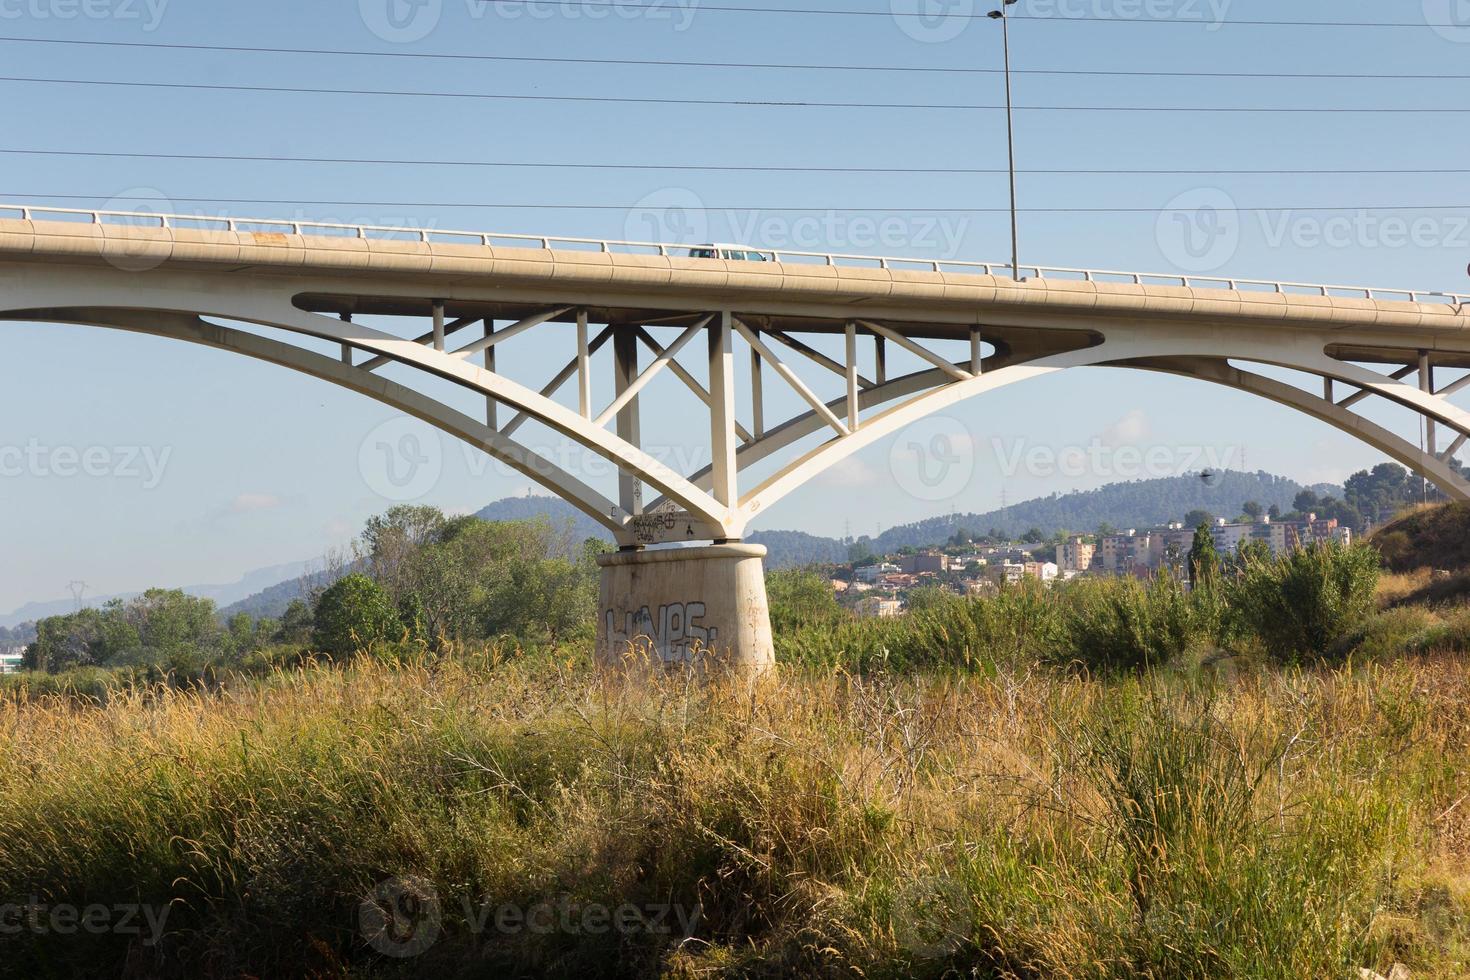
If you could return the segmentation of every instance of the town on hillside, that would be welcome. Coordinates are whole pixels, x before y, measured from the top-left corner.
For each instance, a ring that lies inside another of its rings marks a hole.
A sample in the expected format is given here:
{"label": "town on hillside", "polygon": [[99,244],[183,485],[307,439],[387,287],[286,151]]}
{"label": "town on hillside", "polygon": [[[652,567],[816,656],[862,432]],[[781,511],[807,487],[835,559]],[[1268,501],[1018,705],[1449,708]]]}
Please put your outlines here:
{"label": "town on hillside", "polygon": [[1313,512],[1282,515],[1248,502],[1240,519],[1229,520],[1194,511],[1183,521],[1145,529],[1100,529],[1094,534],[1059,533],[1049,539],[1037,531],[1028,532],[1020,541],[1004,541],[959,530],[943,547],[925,549],[905,548],[892,555],[875,555],[862,543],[853,544],[849,564],[832,568],[831,583],[841,603],[863,618],[888,618],[904,614],[911,594],[917,589],[936,588],[962,595],[985,595],[1029,578],[1047,584],[1087,575],[1150,577],[1165,570],[1182,576],[1198,529],[1207,526],[1216,552],[1233,555],[1248,545],[1260,545],[1276,556],[1312,544],[1351,545],[1352,528]]}

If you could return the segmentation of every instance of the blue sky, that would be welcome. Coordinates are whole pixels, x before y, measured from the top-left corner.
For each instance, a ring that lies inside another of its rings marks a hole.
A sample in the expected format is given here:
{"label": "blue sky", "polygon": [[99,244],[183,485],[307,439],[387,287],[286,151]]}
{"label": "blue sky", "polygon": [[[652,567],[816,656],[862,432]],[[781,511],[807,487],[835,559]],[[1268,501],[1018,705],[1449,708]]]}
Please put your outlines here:
{"label": "blue sky", "polygon": [[[747,240],[756,245],[1003,261],[1008,251],[1004,175],[913,173],[914,168],[1003,169],[1004,114],[987,110],[658,105],[203,91],[3,81],[7,150],[730,166],[879,167],[894,173],[619,170],[194,161],[0,153],[0,200],[587,236]],[[0,564],[0,609],[65,594],[68,581],[85,580],[93,593],[231,579],[255,567],[316,556],[349,540],[366,517],[390,505],[362,463],[392,410],[321,382],[212,351],[92,329],[12,323],[0,347],[0,447],[41,447],[50,465],[0,477],[7,561]],[[731,12],[677,0],[635,14],[585,4],[428,2],[387,15],[386,1],[235,5],[135,0],[0,0],[0,37],[472,55],[994,69],[1000,65],[999,27],[987,20],[893,18],[888,0],[803,0],[799,7],[870,11],[873,17]],[[1093,370],[1040,380],[968,403],[928,429],[874,448],[773,508],[758,526],[859,534],[952,509],[966,511],[1141,474],[1117,448],[1160,451],[1167,460],[1270,470],[1304,480],[1335,480],[1381,459],[1343,435],[1262,401],[1185,381]],[[1035,70],[1465,75],[1470,31],[1470,12],[1464,0],[1387,4],[1330,0],[1022,0],[1011,33],[1018,105],[1429,109],[1465,107],[1470,80],[1044,75]],[[1021,174],[1021,207],[1131,209],[1022,214],[1022,262],[1466,291],[1470,211],[1432,207],[1470,203],[1462,175]],[[0,41],[4,77],[508,94],[997,105],[1004,97],[998,74],[688,68],[194,51]],[[1447,113],[1064,112],[1029,109],[1016,118],[1021,170],[1422,169],[1462,167],[1470,147],[1467,116]],[[420,500],[461,511],[526,489],[526,482],[445,441],[434,449],[443,464]],[[938,494],[915,488],[902,445],[938,435],[971,449],[974,462]],[[694,445],[676,426],[678,395],[650,389],[651,437],[674,447]],[[1107,464],[1054,470],[1016,461],[1094,445],[1110,447]],[[1248,27],[1250,20],[1404,21],[1404,28]],[[93,454],[97,475],[57,475],[57,447]],[[893,0],[892,9],[984,13],[968,0]],[[517,356],[523,368],[565,357],[531,343]],[[1204,205],[1223,209],[1228,226],[1198,225]],[[212,203],[236,198],[378,204]],[[1401,417],[1376,411],[1371,417],[1404,431]]]}

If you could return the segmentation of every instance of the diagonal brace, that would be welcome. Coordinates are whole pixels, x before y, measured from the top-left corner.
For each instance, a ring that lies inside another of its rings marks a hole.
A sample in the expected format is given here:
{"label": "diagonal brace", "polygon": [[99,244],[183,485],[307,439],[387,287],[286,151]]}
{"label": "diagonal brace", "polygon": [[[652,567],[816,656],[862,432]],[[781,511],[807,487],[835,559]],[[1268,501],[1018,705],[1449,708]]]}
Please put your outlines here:
{"label": "diagonal brace", "polygon": [[[578,372],[582,354],[578,354],[538,393],[543,397],[551,397]],[[587,353],[589,357],[600,349],[612,335],[612,327],[606,327],[589,343]],[[527,420],[528,416],[525,412],[519,412],[502,430],[502,435],[509,436]]]}
{"label": "diagonal brace", "polygon": [[[772,337],[788,347],[842,378],[846,379],[849,372],[848,366],[837,361],[782,331],[766,330],[765,334]],[[857,373],[858,384],[863,388],[875,388],[873,381]]]}
{"label": "diagonal brace", "polygon": [[751,330],[742,321],[735,319],[734,324],[735,328],[752,348],[781,375],[784,380],[808,403],[817,414],[841,436],[851,435],[851,431],[813,391]]}
{"label": "diagonal brace", "polygon": [[[699,400],[708,407],[711,403],[712,396],[706,388],[677,361],[670,361],[668,365],[670,371],[683,382]],[[643,327],[638,327],[638,338],[656,357],[664,354],[664,347]],[[745,443],[752,443],[755,437],[736,419],[735,426],[739,438]]]}
{"label": "diagonal brace", "polygon": [[453,356],[465,359],[568,312],[573,307],[562,307],[534,315],[504,328],[453,352]]}
{"label": "diagonal brace", "polygon": [[858,323],[879,336],[901,347],[931,364],[958,381],[967,381],[975,376],[969,372],[961,369],[946,359],[932,352],[905,336],[882,325],[869,321],[859,320]]}
{"label": "diagonal brace", "polygon": [[[443,328],[443,335],[447,336],[464,329],[476,323],[481,318],[475,317],[469,317],[456,320]],[[392,358],[385,356],[377,356],[366,361],[359,366],[362,370],[373,371],[392,362]],[[437,331],[431,331],[415,338],[414,342],[421,345],[427,345],[434,341],[438,335]]]}
{"label": "diagonal brace", "polygon": [[642,372],[615,399],[592,423],[598,427],[604,427],[618,412],[629,404],[639,393],[662,369],[670,364],[681,350],[711,322],[714,316],[710,315],[690,326]]}
{"label": "diagonal brace", "polygon": [[[1336,403],[1338,408],[1348,408],[1375,393],[1370,389],[1364,388]],[[1417,371],[1417,365],[1408,365],[1392,373],[1388,377],[1393,380],[1398,381]]]}

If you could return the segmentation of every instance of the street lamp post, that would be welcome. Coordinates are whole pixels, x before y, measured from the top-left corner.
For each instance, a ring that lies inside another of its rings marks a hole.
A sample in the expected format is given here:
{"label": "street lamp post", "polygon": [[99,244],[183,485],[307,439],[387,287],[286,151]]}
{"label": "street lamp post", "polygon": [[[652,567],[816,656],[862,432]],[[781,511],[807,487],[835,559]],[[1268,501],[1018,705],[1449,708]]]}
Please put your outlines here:
{"label": "street lamp post", "polygon": [[1012,249],[1012,262],[1013,280],[1020,281],[1019,254],[1014,130],[1013,125],[1012,88],[1009,56],[1007,7],[1015,4],[1018,0],[1003,0],[1001,8],[989,13],[989,17],[1002,23],[1006,101],[1008,154],[1009,158],[1010,208]]}

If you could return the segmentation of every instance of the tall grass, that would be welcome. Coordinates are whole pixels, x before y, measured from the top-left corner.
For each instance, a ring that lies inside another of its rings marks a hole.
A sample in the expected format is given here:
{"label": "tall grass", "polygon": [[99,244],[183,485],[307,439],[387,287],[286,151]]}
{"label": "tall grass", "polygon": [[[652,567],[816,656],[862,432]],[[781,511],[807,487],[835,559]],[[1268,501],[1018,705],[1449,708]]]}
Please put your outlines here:
{"label": "tall grass", "polygon": [[[892,678],[806,670],[747,683],[617,682],[538,663],[390,667],[367,659],[351,669],[308,668],[224,692],[120,692],[96,708],[62,698],[0,703],[0,901],[147,903],[171,908],[162,944],[116,935],[7,934],[0,974],[12,976],[489,976],[1347,977],[1403,959],[1422,977],[1464,976],[1470,939],[1470,807],[1453,805],[1470,791],[1470,664],[1444,661],[1340,673],[1247,675],[1229,686],[1151,675],[1102,683],[1064,674]],[[546,908],[682,909],[662,925],[596,932],[559,915],[548,931],[497,928],[493,910]],[[384,956],[365,929],[387,883],[408,918],[435,907],[441,927],[413,958]],[[933,626],[969,630],[956,610]]]}

